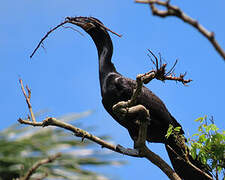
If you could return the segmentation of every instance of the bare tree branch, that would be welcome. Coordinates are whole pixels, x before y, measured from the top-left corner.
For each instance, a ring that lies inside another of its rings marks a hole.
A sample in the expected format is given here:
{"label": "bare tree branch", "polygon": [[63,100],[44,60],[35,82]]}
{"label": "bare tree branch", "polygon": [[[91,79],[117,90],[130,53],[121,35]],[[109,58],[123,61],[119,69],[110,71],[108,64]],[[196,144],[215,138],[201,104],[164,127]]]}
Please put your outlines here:
{"label": "bare tree branch", "polygon": [[61,23],[49,31],[47,33],[41,40],[38,44],[37,46],[30,56],[31,59],[33,56],[42,44],[44,40],[48,37],[49,34],[57,29],[67,23],[69,22],[66,20],[65,21]]}
{"label": "bare tree branch", "polygon": [[[21,86],[22,91],[26,100],[28,107],[28,108],[30,112],[31,118],[33,122],[36,122],[34,114],[32,110],[32,107],[30,101],[31,96],[31,92],[29,88],[28,87],[27,85],[26,88],[28,92],[28,97],[27,95],[22,82],[22,79],[19,79],[19,82]],[[29,120],[29,115],[28,118]]]}
{"label": "bare tree branch", "polygon": [[45,159],[39,161],[34,164],[28,171],[25,175],[24,177],[20,178],[20,180],[29,180],[32,175],[33,174],[34,174],[37,169],[41,166],[45,164],[53,162],[54,160],[61,156],[61,153],[57,153],[57,154],[51,156]]}
{"label": "bare tree branch", "polygon": [[[167,80],[171,80],[180,82],[184,85],[188,85],[186,84],[192,81],[191,79],[184,79],[184,77],[186,74],[187,73],[181,74],[177,78],[173,72],[175,67],[177,63],[177,59],[171,69],[167,72],[166,71],[167,64],[162,64],[161,58],[160,57],[160,62],[157,61],[159,61],[156,55],[150,50],[148,50],[153,57],[154,57],[155,61],[151,59],[151,60],[155,66],[155,69],[152,70],[147,73],[140,75],[142,79],[140,80],[145,84],[149,83],[152,79],[157,78],[155,79],[163,81]],[[150,58],[152,57],[150,56],[149,56]]]}
{"label": "bare tree branch", "polygon": [[[40,126],[44,127],[49,126],[54,126],[58,127],[63,128],[70,131],[74,133],[75,136],[80,137],[83,139],[85,138],[90,140],[100,145],[101,145],[102,148],[107,148],[111,150],[116,152],[120,153],[122,152],[118,150],[117,146],[109,143],[96,136],[95,136],[84,130],[76,127],[68,123],[66,123],[62,121],[58,120],[55,118],[50,117],[48,118],[47,118],[41,122],[32,122],[28,120],[18,119],[18,122],[22,123],[20,124],[25,124],[35,126]],[[127,154],[126,155],[137,157],[137,155],[133,155]]]}
{"label": "bare tree branch", "polygon": [[[136,0],[135,3],[149,4],[153,15],[159,16],[165,18],[163,17],[173,16],[178,18],[182,20],[192,26],[200,32],[204,37],[208,39],[215,49],[223,59],[225,62],[225,52],[221,47],[217,41],[216,41],[214,32],[211,32],[204,27],[196,20],[192,18],[186,14],[179,8],[171,5],[169,0],[165,1],[155,0]],[[157,5],[162,6],[166,8],[166,10],[160,10],[154,5]]]}
{"label": "bare tree branch", "polygon": [[[51,117],[47,118],[41,122],[31,121],[29,120],[31,119],[25,120],[19,118],[18,121],[22,124],[30,125],[35,126],[43,126],[41,127],[50,126],[55,126],[66,129],[74,133],[75,136],[88,139],[100,145],[101,145],[102,148],[106,148],[118,153],[134,157],[140,157],[138,158],[144,157],[156,165],[172,180],[180,180],[179,176],[175,173],[169,165],[156,154],[150,150],[149,150],[145,144],[146,136],[146,123],[145,119],[150,116],[149,115],[148,110],[143,106],[142,105],[138,105],[138,106],[131,107],[129,111],[130,113],[134,113],[138,112],[140,115],[142,121],[140,123],[144,122],[142,126],[141,124],[142,129],[140,132],[138,141],[134,144],[138,148],[138,152],[132,149],[122,147],[124,146],[118,145],[114,145],[107,142],[103,140],[98,137],[93,135],[88,132],[74,126],[70,124],[63,122]],[[141,91],[139,89],[141,88],[143,83],[140,78],[143,76],[138,76],[137,79],[138,85],[139,83],[139,88],[137,88],[136,92],[137,92]],[[133,99],[129,101],[130,105],[134,104],[135,98],[131,98]],[[23,93],[26,99],[27,95],[24,89]],[[22,81],[21,79],[21,86],[23,86]],[[135,93],[134,91],[134,95],[138,93]],[[29,112],[32,112],[32,108],[31,111]],[[28,100],[27,103],[29,102]]]}

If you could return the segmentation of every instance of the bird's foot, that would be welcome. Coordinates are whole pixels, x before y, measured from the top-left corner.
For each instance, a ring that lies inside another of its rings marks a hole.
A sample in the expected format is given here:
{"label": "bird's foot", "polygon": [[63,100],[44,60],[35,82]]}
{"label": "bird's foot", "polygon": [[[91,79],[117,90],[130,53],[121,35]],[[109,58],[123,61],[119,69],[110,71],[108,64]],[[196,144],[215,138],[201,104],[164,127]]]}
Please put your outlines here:
{"label": "bird's foot", "polygon": [[117,114],[123,117],[125,117],[128,112],[129,108],[128,107],[128,103],[124,101],[120,101],[122,102],[119,102],[112,107],[113,111]]}
{"label": "bird's foot", "polygon": [[122,146],[118,144],[116,147],[117,150],[124,154],[132,156],[139,156],[139,151],[137,149],[125,148]]}

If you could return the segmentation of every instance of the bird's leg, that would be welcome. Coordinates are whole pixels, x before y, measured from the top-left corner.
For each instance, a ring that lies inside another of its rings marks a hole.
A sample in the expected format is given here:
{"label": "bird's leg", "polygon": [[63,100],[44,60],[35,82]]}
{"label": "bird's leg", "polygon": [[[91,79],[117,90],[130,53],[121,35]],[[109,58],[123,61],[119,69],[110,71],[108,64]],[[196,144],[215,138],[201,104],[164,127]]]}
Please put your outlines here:
{"label": "bird's leg", "polygon": [[142,157],[143,157],[143,153],[145,150],[146,146],[145,144],[147,132],[147,128],[149,121],[150,117],[149,112],[143,105],[137,105],[135,106],[129,107],[127,112],[130,116],[130,114],[134,115],[133,114],[137,115],[138,119],[138,120],[137,124],[139,125],[138,132],[138,137],[133,137],[134,143],[134,149],[126,148],[123,147],[119,145],[117,145],[117,149],[121,152],[125,154],[139,155],[137,156]]}
{"label": "bird's leg", "polygon": [[133,113],[138,113],[138,118],[139,128],[137,140],[135,138],[134,141],[134,148],[138,150],[139,151],[139,155],[142,156],[142,150],[145,145],[147,133],[147,130],[148,124],[150,120],[150,115],[148,110],[142,105],[137,105],[132,107],[128,110],[131,111]]}
{"label": "bird's leg", "polygon": [[134,143],[134,149],[126,148],[123,147],[119,145],[117,147],[118,150],[125,154],[134,154],[139,156],[142,157],[146,147],[145,142],[146,141],[147,129],[148,124],[150,121],[150,115],[148,110],[142,105],[136,105],[136,100],[137,98],[141,93],[142,88],[143,84],[143,75],[138,75],[136,79],[137,84],[132,96],[130,100],[126,101],[123,101],[119,102],[113,106],[113,111],[119,116],[123,118],[127,115],[134,115],[139,118],[137,118],[139,122],[134,122],[139,125],[138,132],[138,137],[133,137]]}

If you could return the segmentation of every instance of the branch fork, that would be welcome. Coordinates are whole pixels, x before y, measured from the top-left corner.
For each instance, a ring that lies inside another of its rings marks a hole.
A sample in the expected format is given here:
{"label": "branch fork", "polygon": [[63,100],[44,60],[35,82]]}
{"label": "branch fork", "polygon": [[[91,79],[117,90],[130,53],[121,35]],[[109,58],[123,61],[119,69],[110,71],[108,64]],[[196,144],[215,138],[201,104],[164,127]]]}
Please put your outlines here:
{"label": "branch fork", "polygon": [[[157,166],[172,180],[181,180],[177,174],[173,170],[169,165],[156,154],[147,148],[146,144],[147,124],[149,120],[149,115],[150,117],[148,110],[144,106],[140,105],[134,105],[136,100],[136,96],[141,92],[141,88],[143,84],[142,79],[141,81],[142,76],[137,76],[137,87],[131,99],[127,102],[119,102],[114,108],[117,106],[119,110],[125,107],[126,113],[132,113],[136,113],[136,112],[140,113],[140,119],[139,123],[140,129],[138,137],[134,144],[135,149],[126,148],[120,145],[114,145],[107,142],[91,134],[90,133],[65,122],[57,120],[56,118],[50,117],[47,118],[41,122],[37,122],[32,119],[35,116],[32,116],[26,120],[19,118],[18,121],[19,123],[28,125],[45,127],[48,126],[55,126],[66,129],[74,133],[74,135],[82,138],[82,142],[86,138],[98,144],[103,148],[106,148],[118,153],[134,157],[140,158],[144,157]],[[20,80],[20,84],[27,103],[31,104],[30,101],[31,96],[31,92],[27,90],[29,95],[27,96],[23,86],[22,80]],[[33,114],[32,107],[28,105],[29,110],[31,115]]]}

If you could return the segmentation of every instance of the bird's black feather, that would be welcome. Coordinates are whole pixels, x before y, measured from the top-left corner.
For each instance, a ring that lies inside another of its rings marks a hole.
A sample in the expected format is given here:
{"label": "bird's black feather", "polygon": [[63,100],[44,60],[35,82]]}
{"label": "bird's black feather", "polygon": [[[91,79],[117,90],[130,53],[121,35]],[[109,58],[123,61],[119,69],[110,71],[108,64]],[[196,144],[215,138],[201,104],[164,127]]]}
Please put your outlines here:
{"label": "bird's black feather", "polygon": [[[133,93],[134,89],[136,85],[136,81],[122,76],[121,74],[116,71],[116,69],[111,61],[113,51],[113,47],[111,39],[107,31],[100,21],[94,18],[82,17],[78,17],[76,21],[77,21],[77,25],[84,29],[92,38],[96,46],[98,51],[99,63],[99,75],[102,99],[102,103],[107,112],[120,124],[127,129],[131,137],[131,138],[135,139],[138,134],[138,126],[136,122],[137,116],[129,114],[122,118],[117,116],[112,109],[113,105],[121,101],[126,101],[130,99]],[[172,138],[166,139],[165,137],[170,123],[174,127],[182,127],[176,120],[169,112],[164,103],[152,92],[147,88],[143,86],[141,94],[137,98],[136,103],[145,106],[149,110],[150,114],[150,121],[148,126],[147,137],[147,141],[152,142],[163,143],[170,146],[176,153],[182,157],[185,150],[176,144],[176,139]],[[168,148],[166,148],[173,166],[175,170],[182,179],[189,180],[202,180],[207,179],[206,177],[189,166],[184,162],[177,157],[175,153]],[[194,159],[189,155],[190,161],[199,168],[207,172],[199,161]],[[185,134],[181,128],[180,134]]]}

